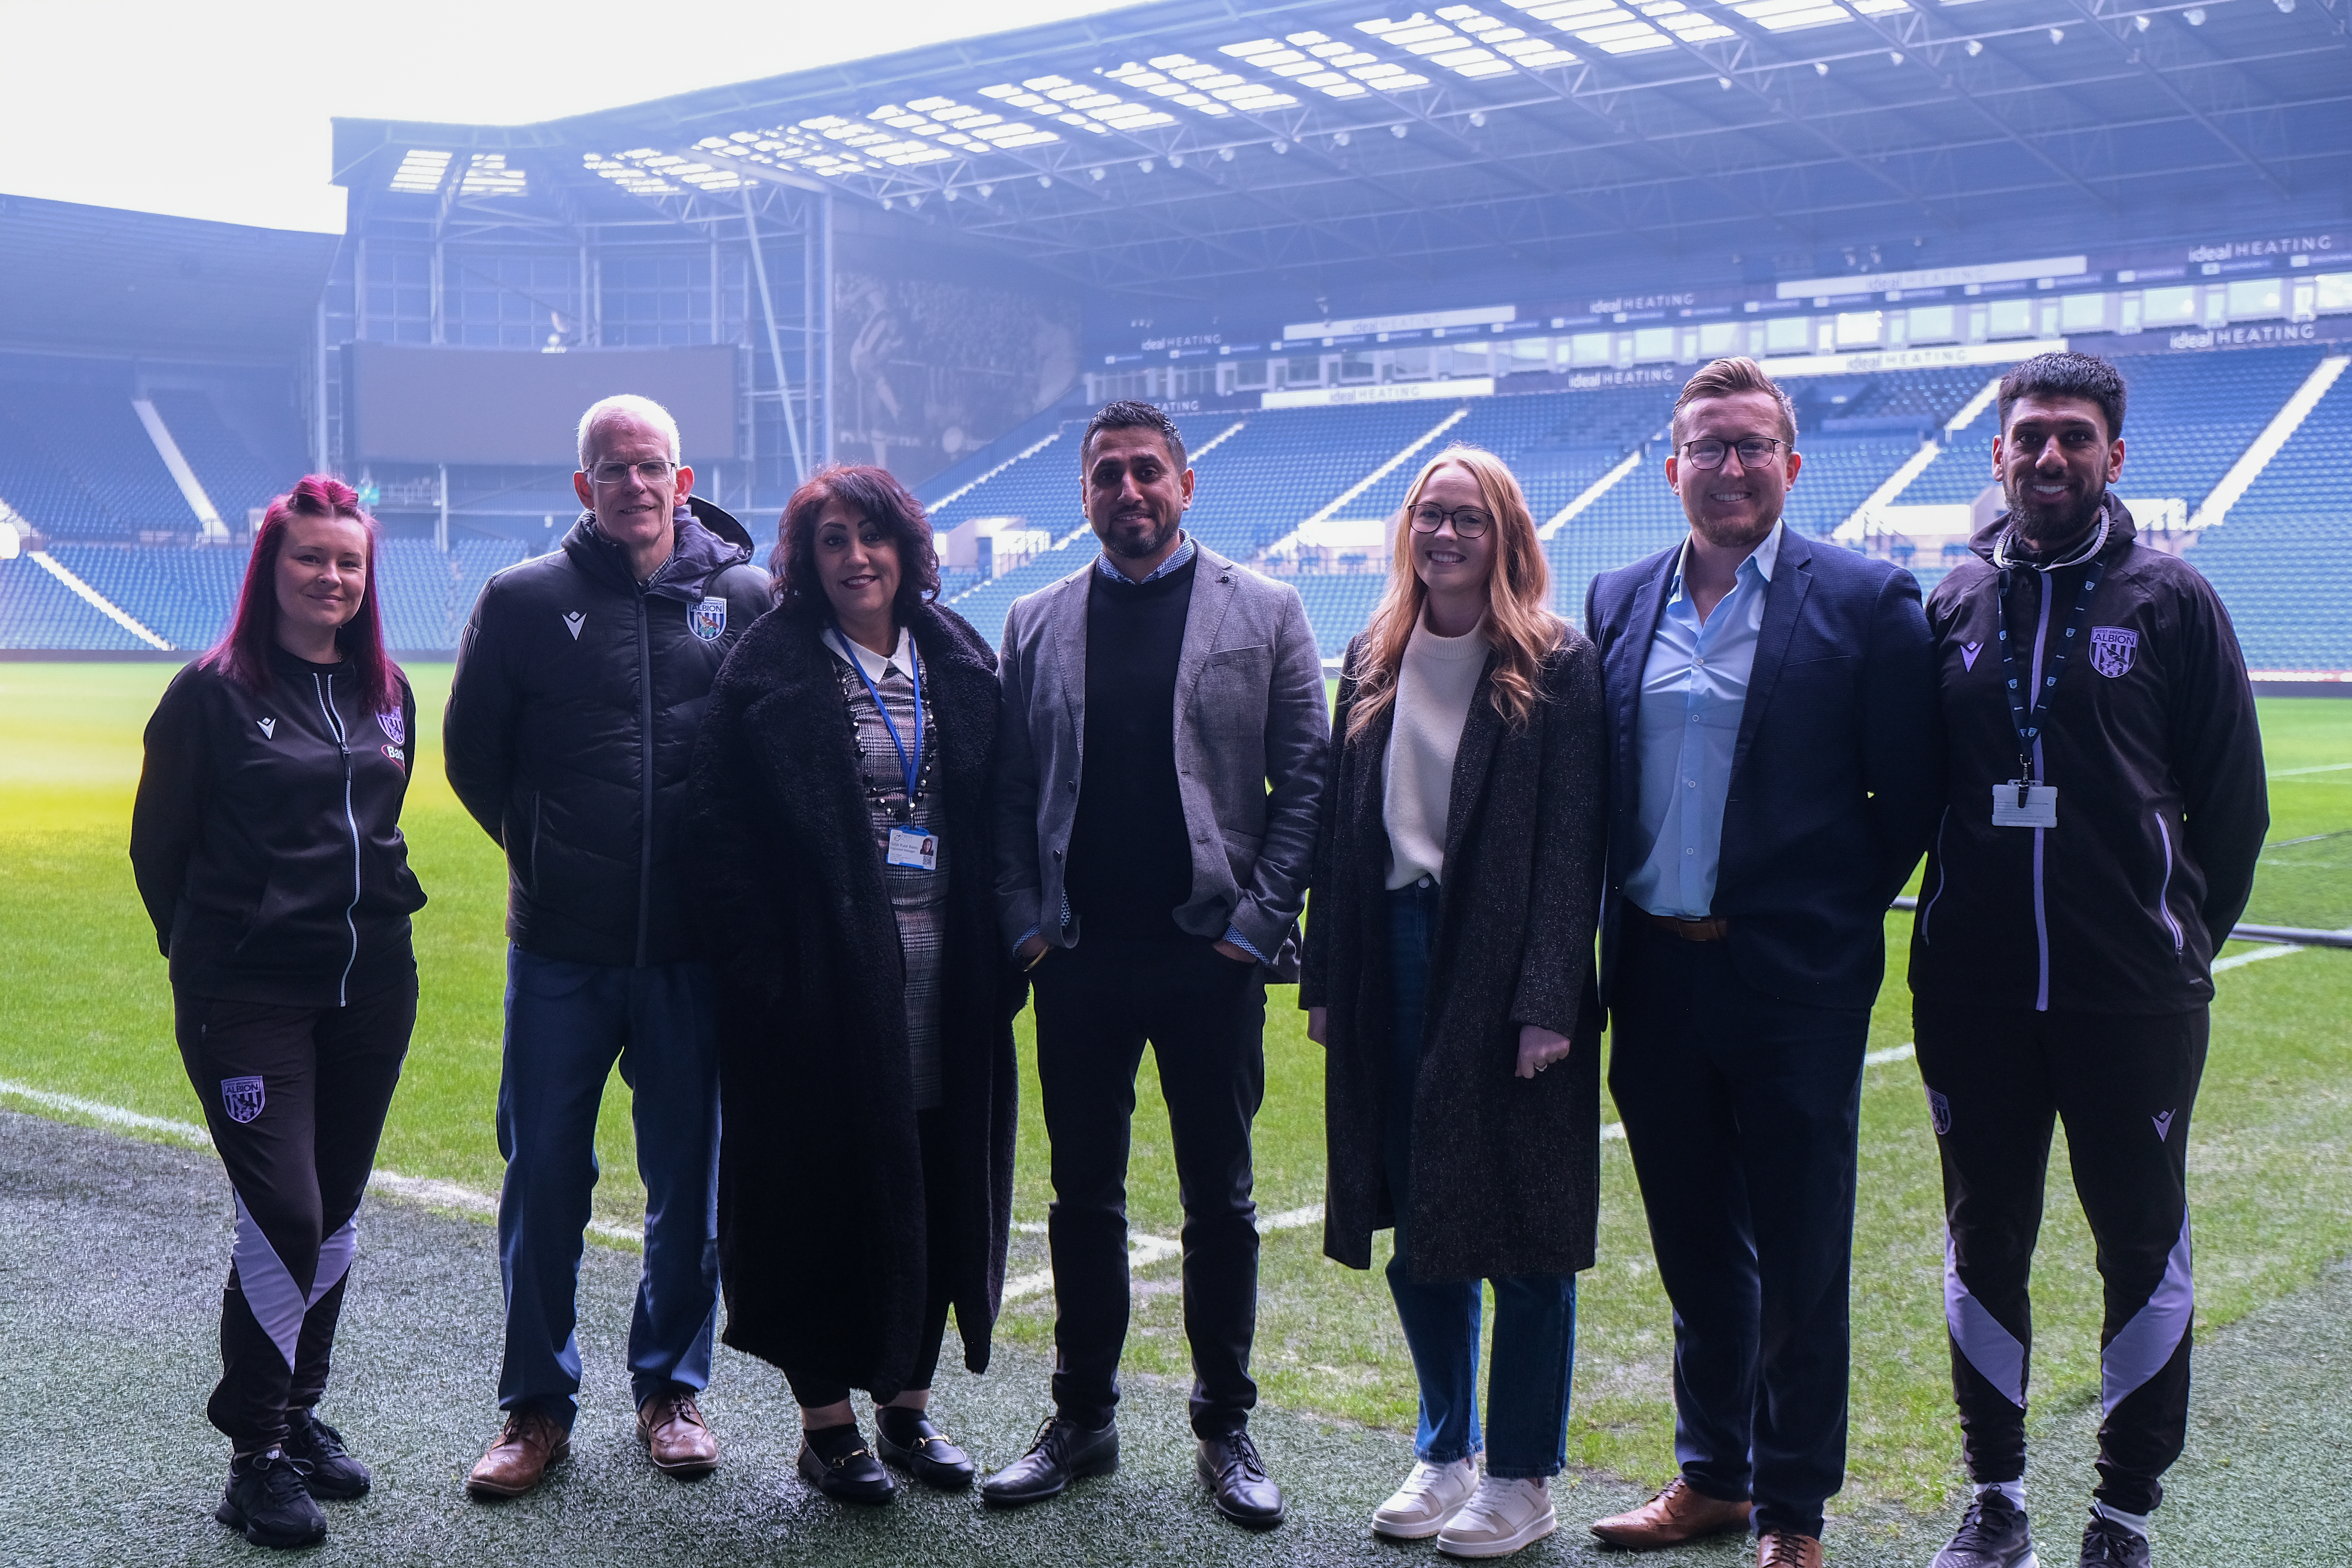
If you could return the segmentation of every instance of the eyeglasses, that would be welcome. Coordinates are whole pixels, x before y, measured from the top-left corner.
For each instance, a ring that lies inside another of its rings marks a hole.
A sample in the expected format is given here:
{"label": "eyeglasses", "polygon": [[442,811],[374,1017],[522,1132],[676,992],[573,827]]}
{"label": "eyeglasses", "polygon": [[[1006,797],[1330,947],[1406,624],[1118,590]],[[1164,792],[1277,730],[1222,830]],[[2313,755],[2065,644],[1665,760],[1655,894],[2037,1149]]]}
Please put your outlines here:
{"label": "eyeglasses", "polygon": [[1434,533],[1451,518],[1456,536],[1465,539],[1476,538],[1484,534],[1491,524],[1491,515],[1481,508],[1467,506],[1449,510],[1432,504],[1424,504],[1415,508],[1411,514],[1410,524],[1414,532]]}
{"label": "eyeglasses", "polygon": [[1681,449],[1684,458],[1701,468],[1713,469],[1723,464],[1728,452],[1737,451],[1743,468],[1753,468],[1769,460],[1788,443],[1774,438],[1747,437],[1734,443],[1707,439],[1686,442]]}
{"label": "eyeglasses", "polygon": [[656,486],[666,481],[678,466],[666,459],[646,459],[636,463],[613,462],[601,463],[589,472],[594,483],[609,486],[617,486],[625,483],[633,474],[647,486]]}

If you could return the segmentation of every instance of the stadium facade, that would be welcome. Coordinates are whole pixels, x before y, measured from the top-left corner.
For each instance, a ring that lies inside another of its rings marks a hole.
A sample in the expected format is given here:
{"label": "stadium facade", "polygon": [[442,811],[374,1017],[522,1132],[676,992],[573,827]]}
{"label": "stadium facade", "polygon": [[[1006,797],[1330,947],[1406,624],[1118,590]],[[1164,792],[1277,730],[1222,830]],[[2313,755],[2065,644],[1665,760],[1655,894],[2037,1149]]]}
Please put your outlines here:
{"label": "stadium facade", "polygon": [[703,490],[764,525],[798,479],[826,459],[884,462],[917,486],[949,538],[954,602],[992,634],[1007,603],[1084,558],[1066,433],[1097,403],[1143,395],[1178,414],[1200,465],[1202,536],[1297,584],[1332,654],[1378,592],[1383,525],[1420,458],[1449,438],[1492,446],[1526,477],[1569,614],[1591,574],[1672,540],[1678,517],[1656,471],[1665,407],[1694,363],[1727,352],[1761,357],[1798,393],[1809,462],[1790,521],[1936,576],[1987,503],[1990,384],[2006,363],[2058,342],[2118,357],[2134,385],[2126,496],[2223,590],[2257,667],[2308,679],[2352,668],[2352,629],[2338,614],[2352,516],[2352,63],[2346,0],[2242,0],[2132,7],[2095,0],[1538,0],[1373,16],[1365,5],[1170,2],[523,127],[337,121],[334,176],[351,194],[340,240],[0,197],[0,646],[54,654],[185,650],[217,633],[254,510],[304,468],[358,481],[394,537],[383,582],[396,644],[446,649],[486,574],[551,542],[570,515],[570,417],[604,391],[649,391],[678,409]]}

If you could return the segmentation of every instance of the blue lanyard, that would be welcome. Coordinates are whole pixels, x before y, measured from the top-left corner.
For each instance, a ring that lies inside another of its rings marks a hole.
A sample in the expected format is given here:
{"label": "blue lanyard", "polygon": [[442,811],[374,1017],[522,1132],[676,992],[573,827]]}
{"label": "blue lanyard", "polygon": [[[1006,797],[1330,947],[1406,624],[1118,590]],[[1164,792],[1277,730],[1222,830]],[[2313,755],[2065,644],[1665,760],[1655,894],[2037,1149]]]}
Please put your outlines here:
{"label": "blue lanyard", "polygon": [[900,761],[908,816],[900,820],[910,820],[917,792],[917,785],[923,742],[923,707],[920,689],[919,656],[908,637],[910,674],[913,701],[913,753],[911,757],[873,679],[866,674],[851,640],[842,633],[844,643],[851,647],[850,665],[857,671],[886,726]]}
{"label": "blue lanyard", "polygon": [[[2090,561],[2060,637],[2045,661],[2043,678],[2029,711],[2021,689],[2009,622],[2009,593],[2014,569],[2006,563],[2005,549],[1996,551],[1996,563],[2000,567],[2000,639],[2007,699],[2021,751],[2017,783],[2021,810],[2026,804],[2028,784],[2034,778],[2033,752],[2046,724],[2052,696],[2103,577],[2105,563],[2095,559],[2109,535],[2104,516],[2091,548],[2076,559]],[[2054,587],[2054,571],[2076,563],[2063,563],[2044,571],[2042,591],[2046,596]]]}

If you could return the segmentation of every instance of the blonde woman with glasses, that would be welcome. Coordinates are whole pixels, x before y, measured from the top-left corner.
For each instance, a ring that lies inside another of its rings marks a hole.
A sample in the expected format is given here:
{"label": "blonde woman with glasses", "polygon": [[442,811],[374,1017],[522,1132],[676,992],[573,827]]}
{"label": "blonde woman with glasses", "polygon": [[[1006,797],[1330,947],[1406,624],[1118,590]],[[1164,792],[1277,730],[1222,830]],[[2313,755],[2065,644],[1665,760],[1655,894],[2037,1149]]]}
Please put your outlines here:
{"label": "blonde woman with glasses", "polygon": [[[1508,1555],[1557,1528],[1548,1481],[1563,1468],[1574,1337],[1575,1274],[1592,1263],[1597,1211],[1599,1019],[1591,958],[1603,851],[1601,689],[1593,645],[1548,608],[1549,574],[1524,497],[1507,468],[1488,451],[1457,444],[1433,458],[1416,478],[1395,523],[1390,586],[1369,628],[1349,646],[1339,692],[1300,996],[1312,1037],[1326,1046],[1328,1187],[1325,1251],[1350,1268],[1370,1267],[1374,1229],[1395,1229],[1387,1273],[1420,1383],[1417,1463],[1398,1491],[1372,1513],[1373,1531],[1466,1558]],[[1483,1280],[1494,1285],[1496,1310],[1485,1429],[1475,1404]]]}

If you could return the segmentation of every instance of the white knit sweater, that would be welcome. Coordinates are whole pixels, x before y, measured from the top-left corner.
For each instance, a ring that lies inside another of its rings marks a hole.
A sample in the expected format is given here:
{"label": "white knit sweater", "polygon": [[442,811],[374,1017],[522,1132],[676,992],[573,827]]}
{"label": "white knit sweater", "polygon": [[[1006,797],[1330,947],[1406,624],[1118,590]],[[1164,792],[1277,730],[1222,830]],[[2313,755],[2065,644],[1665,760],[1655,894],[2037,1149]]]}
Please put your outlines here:
{"label": "white knit sweater", "polygon": [[1393,710],[1394,719],[1384,765],[1383,818],[1392,858],[1385,887],[1402,889],[1426,876],[1441,883],[1454,764],[1472,699],[1491,647],[1484,624],[1471,634],[1451,638],[1433,635],[1423,621],[1415,625],[1401,663]]}

